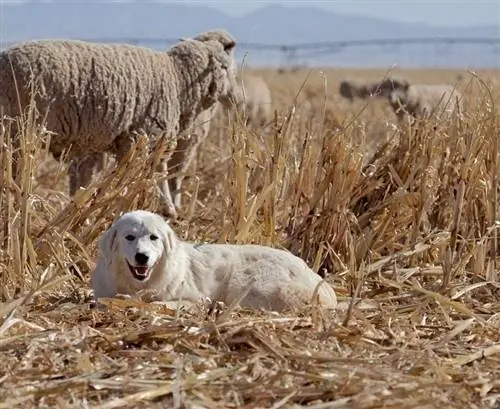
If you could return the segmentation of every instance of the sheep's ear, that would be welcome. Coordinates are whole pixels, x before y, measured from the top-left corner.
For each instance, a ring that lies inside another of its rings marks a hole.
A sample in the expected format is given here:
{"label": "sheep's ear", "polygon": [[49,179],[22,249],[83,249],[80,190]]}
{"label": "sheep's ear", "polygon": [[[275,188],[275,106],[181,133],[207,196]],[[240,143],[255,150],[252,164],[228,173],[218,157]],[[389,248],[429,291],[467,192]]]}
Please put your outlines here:
{"label": "sheep's ear", "polygon": [[188,37],[181,37],[180,39],[179,37],[179,42],[183,42],[191,39]]}
{"label": "sheep's ear", "polygon": [[109,229],[105,231],[100,240],[99,244],[101,255],[108,264],[111,260],[111,259],[116,252],[116,248],[117,242],[116,238],[117,234],[117,227],[113,224]]}
{"label": "sheep's ear", "polygon": [[223,44],[224,50],[225,51],[229,54],[232,52],[236,45],[236,41],[229,41]]}

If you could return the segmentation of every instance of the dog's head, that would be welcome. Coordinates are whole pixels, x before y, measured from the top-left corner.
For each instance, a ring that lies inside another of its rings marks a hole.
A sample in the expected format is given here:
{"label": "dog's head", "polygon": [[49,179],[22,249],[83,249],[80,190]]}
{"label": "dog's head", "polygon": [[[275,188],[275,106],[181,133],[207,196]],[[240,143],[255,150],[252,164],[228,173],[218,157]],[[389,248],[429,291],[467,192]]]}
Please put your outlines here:
{"label": "dog's head", "polygon": [[122,215],[103,235],[100,241],[101,256],[105,259],[106,265],[125,265],[124,270],[136,281],[145,282],[150,279],[156,265],[172,251],[176,242],[175,233],[161,216],[147,211],[137,210]]}

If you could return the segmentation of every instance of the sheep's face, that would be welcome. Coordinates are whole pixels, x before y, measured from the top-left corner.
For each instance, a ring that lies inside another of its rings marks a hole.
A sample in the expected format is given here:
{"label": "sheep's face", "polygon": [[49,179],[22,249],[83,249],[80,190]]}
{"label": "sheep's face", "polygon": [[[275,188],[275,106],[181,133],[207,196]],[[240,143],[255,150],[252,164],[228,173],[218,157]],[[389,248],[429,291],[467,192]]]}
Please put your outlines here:
{"label": "sheep's face", "polygon": [[[237,103],[239,97],[236,79],[237,67],[234,58],[234,49],[236,45],[235,39],[225,30],[221,29],[217,29],[202,33],[193,38],[192,41],[203,43],[205,52],[208,59],[208,64],[206,72],[208,75],[204,76],[208,82],[206,88],[208,92],[202,100],[201,105],[202,111],[211,108],[216,102],[220,102],[224,107],[230,107]],[[182,42],[190,39],[181,38]]]}
{"label": "sheep's face", "polygon": [[230,108],[237,104],[240,98],[239,88],[237,82],[237,67],[233,56],[232,51],[221,50],[218,44],[217,49],[212,55],[212,80],[209,89],[208,97],[206,103],[205,109],[209,108],[214,102],[220,102],[225,108]]}

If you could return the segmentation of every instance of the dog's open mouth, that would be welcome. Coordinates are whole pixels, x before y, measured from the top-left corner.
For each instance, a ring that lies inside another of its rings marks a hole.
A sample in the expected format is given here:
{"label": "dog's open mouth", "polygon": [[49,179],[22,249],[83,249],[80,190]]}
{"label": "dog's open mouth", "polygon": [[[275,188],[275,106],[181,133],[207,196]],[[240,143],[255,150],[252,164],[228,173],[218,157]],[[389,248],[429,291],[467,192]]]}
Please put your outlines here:
{"label": "dog's open mouth", "polygon": [[150,271],[150,267],[146,266],[132,266],[127,260],[127,264],[132,274],[137,280],[142,281],[143,281],[148,278]]}

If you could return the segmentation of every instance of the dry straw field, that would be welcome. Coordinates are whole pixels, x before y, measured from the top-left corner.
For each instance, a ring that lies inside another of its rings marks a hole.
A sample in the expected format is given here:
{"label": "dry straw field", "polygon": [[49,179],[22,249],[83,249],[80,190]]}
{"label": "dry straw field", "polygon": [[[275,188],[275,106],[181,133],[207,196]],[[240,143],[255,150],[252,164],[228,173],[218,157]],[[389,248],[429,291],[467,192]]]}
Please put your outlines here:
{"label": "dry straw field", "polygon": [[347,102],[340,99],[337,90],[341,79],[381,80],[387,70],[308,70],[280,73],[272,69],[260,72],[271,86],[276,117],[264,136],[219,117],[186,177],[184,209],[173,225],[181,238],[210,242],[257,243],[286,248],[303,257],[333,285],[344,305],[334,320],[311,308],[293,316],[230,308],[200,306],[198,311],[175,311],[140,299],[108,301],[108,312],[91,308],[90,275],[96,261],[98,236],[123,212],[139,208],[156,211],[159,197],[152,184],[146,182],[156,157],[146,157],[141,144],[117,167],[110,166],[95,177],[90,189],[80,190],[73,201],[68,196],[65,166],[45,154],[42,135],[29,114],[24,120],[22,183],[14,186],[8,165],[11,159],[9,130],[2,130],[1,165],[0,356],[0,408],[340,408],[348,409],[500,408],[500,294],[498,282],[498,203],[500,99],[498,72],[406,71],[393,73],[417,82],[456,82],[467,98],[467,110],[449,123],[434,128],[429,122],[416,130],[398,127],[386,103],[380,100]]}

